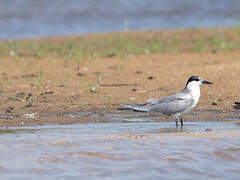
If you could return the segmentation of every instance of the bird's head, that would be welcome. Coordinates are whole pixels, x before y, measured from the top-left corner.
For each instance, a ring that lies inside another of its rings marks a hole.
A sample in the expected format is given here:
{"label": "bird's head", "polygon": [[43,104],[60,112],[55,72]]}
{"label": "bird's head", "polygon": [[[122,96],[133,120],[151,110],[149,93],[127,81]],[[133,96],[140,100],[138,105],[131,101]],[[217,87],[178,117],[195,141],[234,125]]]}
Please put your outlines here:
{"label": "bird's head", "polygon": [[213,83],[206,80],[203,80],[201,77],[197,76],[191,76],[188,80],[186,86],[186,88],[191,89],[196,87],[196,88],[200,86],[202,84],[213,84]]}

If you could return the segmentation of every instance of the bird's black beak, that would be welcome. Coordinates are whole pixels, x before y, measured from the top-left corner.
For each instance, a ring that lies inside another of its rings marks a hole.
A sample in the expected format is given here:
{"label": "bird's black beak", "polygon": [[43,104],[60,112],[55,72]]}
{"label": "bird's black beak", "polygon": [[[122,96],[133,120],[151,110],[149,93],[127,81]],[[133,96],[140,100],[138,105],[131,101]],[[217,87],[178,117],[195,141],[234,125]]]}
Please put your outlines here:
{"label": "bird's black beak", "polygon": [[204,81],[203,79],[202,84],[214,84],[212,82],[205,80]]}

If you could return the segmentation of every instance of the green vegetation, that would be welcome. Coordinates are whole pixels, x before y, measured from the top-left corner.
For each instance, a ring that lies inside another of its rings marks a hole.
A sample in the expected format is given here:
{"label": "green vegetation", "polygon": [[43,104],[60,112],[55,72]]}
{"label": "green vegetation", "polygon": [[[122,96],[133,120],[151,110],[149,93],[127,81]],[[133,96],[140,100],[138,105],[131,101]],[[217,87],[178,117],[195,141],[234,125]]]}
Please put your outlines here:
{"label": "green vegetation", "polygon": [[113,33],[92,35],[57,38],[52,38],[36,40],[27,40],[5,41],[0,42],[0,55],[9,56],[13,56],[17,59],[22,56],[44,57],[51,56],[57,56],[63,58],[66,62],[66,67],[69,60],[74,59],[78,70],[80,62],[84,59],[93,59],[97,57],[106,57],[119,56],[126,57],[129,55],[133,55],[166,52],[172,53],[191,52],[209,52],[224,51],[228,52],[240,49],[240,27],[235,27],[233,28],[196,29],[152,31],[131,32]]}
{"label": "green vegetation", "polygon": [[17,96],[9,96],[2,94],[0,94],[0,97],[4,97],[9,99],[10,100],[18,101],[22,101],[22,98],[21,98]]}
{"label": "green vegetation", "polygon": [[4,81],[2,83],[4,87],[9,87],[13,84],[12,81],[8,80]]}
{"label": "green vegetation", "polygon": [[35,82],[35,88],[40,89],[41,87],[41,83],[43,74],[43,70],[41,69],[37,78]]}

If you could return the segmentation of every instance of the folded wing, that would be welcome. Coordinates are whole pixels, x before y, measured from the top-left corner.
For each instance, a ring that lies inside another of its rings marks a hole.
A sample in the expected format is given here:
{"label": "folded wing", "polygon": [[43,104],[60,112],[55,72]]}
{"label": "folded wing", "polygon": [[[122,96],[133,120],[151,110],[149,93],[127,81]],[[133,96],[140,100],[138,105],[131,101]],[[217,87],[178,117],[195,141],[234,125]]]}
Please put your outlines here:
{"label": "folded wing", "polygon": [[149,107],[149,111],[156,111],[166,115],[171,115],[176,113],[185,111],[185,110],[190,108],[193,104],[193,101],[191,95],[187,93],[181,92],[174,94],[162,98],[156,99],[150,98],[152,99],[148,99],[148,104],[145,105]]}
{"label": "folded wing", "polygon": [[137,111],[146,111],[146,112],[150,111],[154,111],[159,112],[166,115],[170,115],[178,113],[185,111],[190,108],[193,104],[193,100],[190,94],[183,90],[178,93],[174,94],[161,98],[151,98],[147,100],[147,103],[143,104],[122,104],[120,105],[131,109]]}

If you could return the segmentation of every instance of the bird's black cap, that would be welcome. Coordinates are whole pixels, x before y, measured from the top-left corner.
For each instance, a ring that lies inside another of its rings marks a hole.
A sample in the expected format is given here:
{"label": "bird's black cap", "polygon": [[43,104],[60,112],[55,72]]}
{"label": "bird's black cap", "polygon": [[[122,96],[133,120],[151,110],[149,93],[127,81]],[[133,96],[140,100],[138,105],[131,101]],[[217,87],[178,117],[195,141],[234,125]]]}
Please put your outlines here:
{"label": "bird's black cap", "polygon": [[200,77],[194,75],[190,77],[187,82],[186,86],[187,86],[189,82],[196,81],[200,81],[201,80]]}
{"label": "bird's black cap", "polygon": [[201,81],[202,84],[214,84],[211,82],[206,80],[202,80],[199,76],[196,76],[194,75],[190,77],[187,82],[186,86],[187,86],[189,82],[196,81]]}

